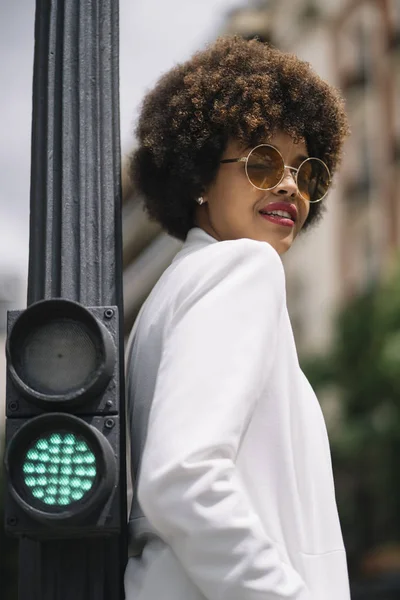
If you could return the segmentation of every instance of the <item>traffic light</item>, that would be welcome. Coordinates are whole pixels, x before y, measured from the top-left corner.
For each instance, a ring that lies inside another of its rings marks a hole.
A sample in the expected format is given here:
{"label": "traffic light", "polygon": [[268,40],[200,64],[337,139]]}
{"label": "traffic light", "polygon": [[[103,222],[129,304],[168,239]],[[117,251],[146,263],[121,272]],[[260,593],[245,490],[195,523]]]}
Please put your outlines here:
{"label": "traffic light", "polygon": [[118,312],[116,307],[85,307],[78,303],[64,299],[49,299],[33,304],[23,311],[8,312],[6,415],[7,413],[5,463],[7,478],[5,505],[6,528],[9,533],[31,537],[37,539],[102,536],[118,532],[120,526],[119,477],[119,397]]}

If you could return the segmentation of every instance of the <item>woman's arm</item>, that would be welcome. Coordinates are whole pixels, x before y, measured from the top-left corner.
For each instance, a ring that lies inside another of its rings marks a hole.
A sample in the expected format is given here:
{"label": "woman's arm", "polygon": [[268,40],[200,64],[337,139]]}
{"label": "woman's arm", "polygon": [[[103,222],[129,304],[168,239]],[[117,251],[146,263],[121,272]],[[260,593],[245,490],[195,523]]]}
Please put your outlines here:
{"label": "woman's arm", "polygon": [[163,539],[169,544],[191,578],[209,600],[310,600],[310,594],[296,570],[283,563],[252,505],[235,467],[235,460],[241,439],[272,366],[285,294],[283,267],[276,252],[266,243],[244,239],[214,244],[191,259],[200,261],[192,271],[187,273],[166,338],[151,411],[138,486],[138,498],[144,513]]}

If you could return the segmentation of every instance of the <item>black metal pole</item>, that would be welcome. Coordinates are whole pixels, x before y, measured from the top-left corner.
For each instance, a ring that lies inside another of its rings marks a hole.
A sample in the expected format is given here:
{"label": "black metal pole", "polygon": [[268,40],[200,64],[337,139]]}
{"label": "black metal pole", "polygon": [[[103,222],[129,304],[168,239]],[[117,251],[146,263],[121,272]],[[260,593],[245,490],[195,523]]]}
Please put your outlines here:
{"label": "black metal pole", "polygon": [[[120,380],[123,385],[122,227],[121,222],[121,209],[118,66],[119,46],[118,0],[36,0],[33,98],[28,305],[39,300],[60,297],[75,300],[87,306],[118,305],[120,317]],[[125,464],[120,464],[122,533],[114,538],[90,540],[63,540],[39,542],[24,539],[20,541],[19,600],[119,600],[123,598],[123,573],[126,557],[126,489]],[[124,423],[121,422],[121,457],[125,457]],[[124,419],[124,386],[121,384],[120,415]]]}

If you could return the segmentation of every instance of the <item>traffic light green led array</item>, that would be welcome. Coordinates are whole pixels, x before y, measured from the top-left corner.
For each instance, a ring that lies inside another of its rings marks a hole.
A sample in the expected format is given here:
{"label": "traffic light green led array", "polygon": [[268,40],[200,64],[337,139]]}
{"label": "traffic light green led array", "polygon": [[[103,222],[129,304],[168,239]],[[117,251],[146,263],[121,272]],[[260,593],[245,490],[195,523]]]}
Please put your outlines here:
{"label": "traffic light green led array", "polygon": [[95,456],[84,439],[71,432],[54,432],[39,438],[25,453],[22,466],[24,483],[29,489],[33,497],[47,505],[60,508],[82,499],[92,488],[97,472]]}

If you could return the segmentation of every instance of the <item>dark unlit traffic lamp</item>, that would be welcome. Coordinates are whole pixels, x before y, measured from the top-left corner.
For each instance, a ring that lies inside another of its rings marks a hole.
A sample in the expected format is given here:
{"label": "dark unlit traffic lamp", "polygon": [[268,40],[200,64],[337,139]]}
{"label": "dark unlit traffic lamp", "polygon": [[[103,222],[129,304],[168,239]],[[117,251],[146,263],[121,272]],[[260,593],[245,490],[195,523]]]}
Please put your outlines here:
{"label": "dark unlit traffic lamp", "polygon": [[[10,318],[14,317],[6,348],[10,374],[17,389],[24,395],[28,402],[44,409],[65,408],[81,406],[100,392],[112,377],[116,359],[116,349],[114,341],[108,329],[88,309],[77,303],[62,299],[38,301],[23,312],[13,311]],[[109,309],[105,317],[112,316],[113,310]]]}
{"label": "dark unlit traffic lamp", "polygon": [[118,388],[117,351],[117,327],[115,307],[86,308],[75,302],[62,299],[54,299],[36,302],[23,312],[15,311],[9,313],[9,331],[6,349],[8,362],[7,401],[8,422],[5,463],[8,474],[8,496],[6,506],[7,525],[10,532],[40,537],[82,535],[84,527],[87,535],[102,534],[116,526],[113,517],[113,497],[118,481],[118,437],[119,427],[115,427]]}

